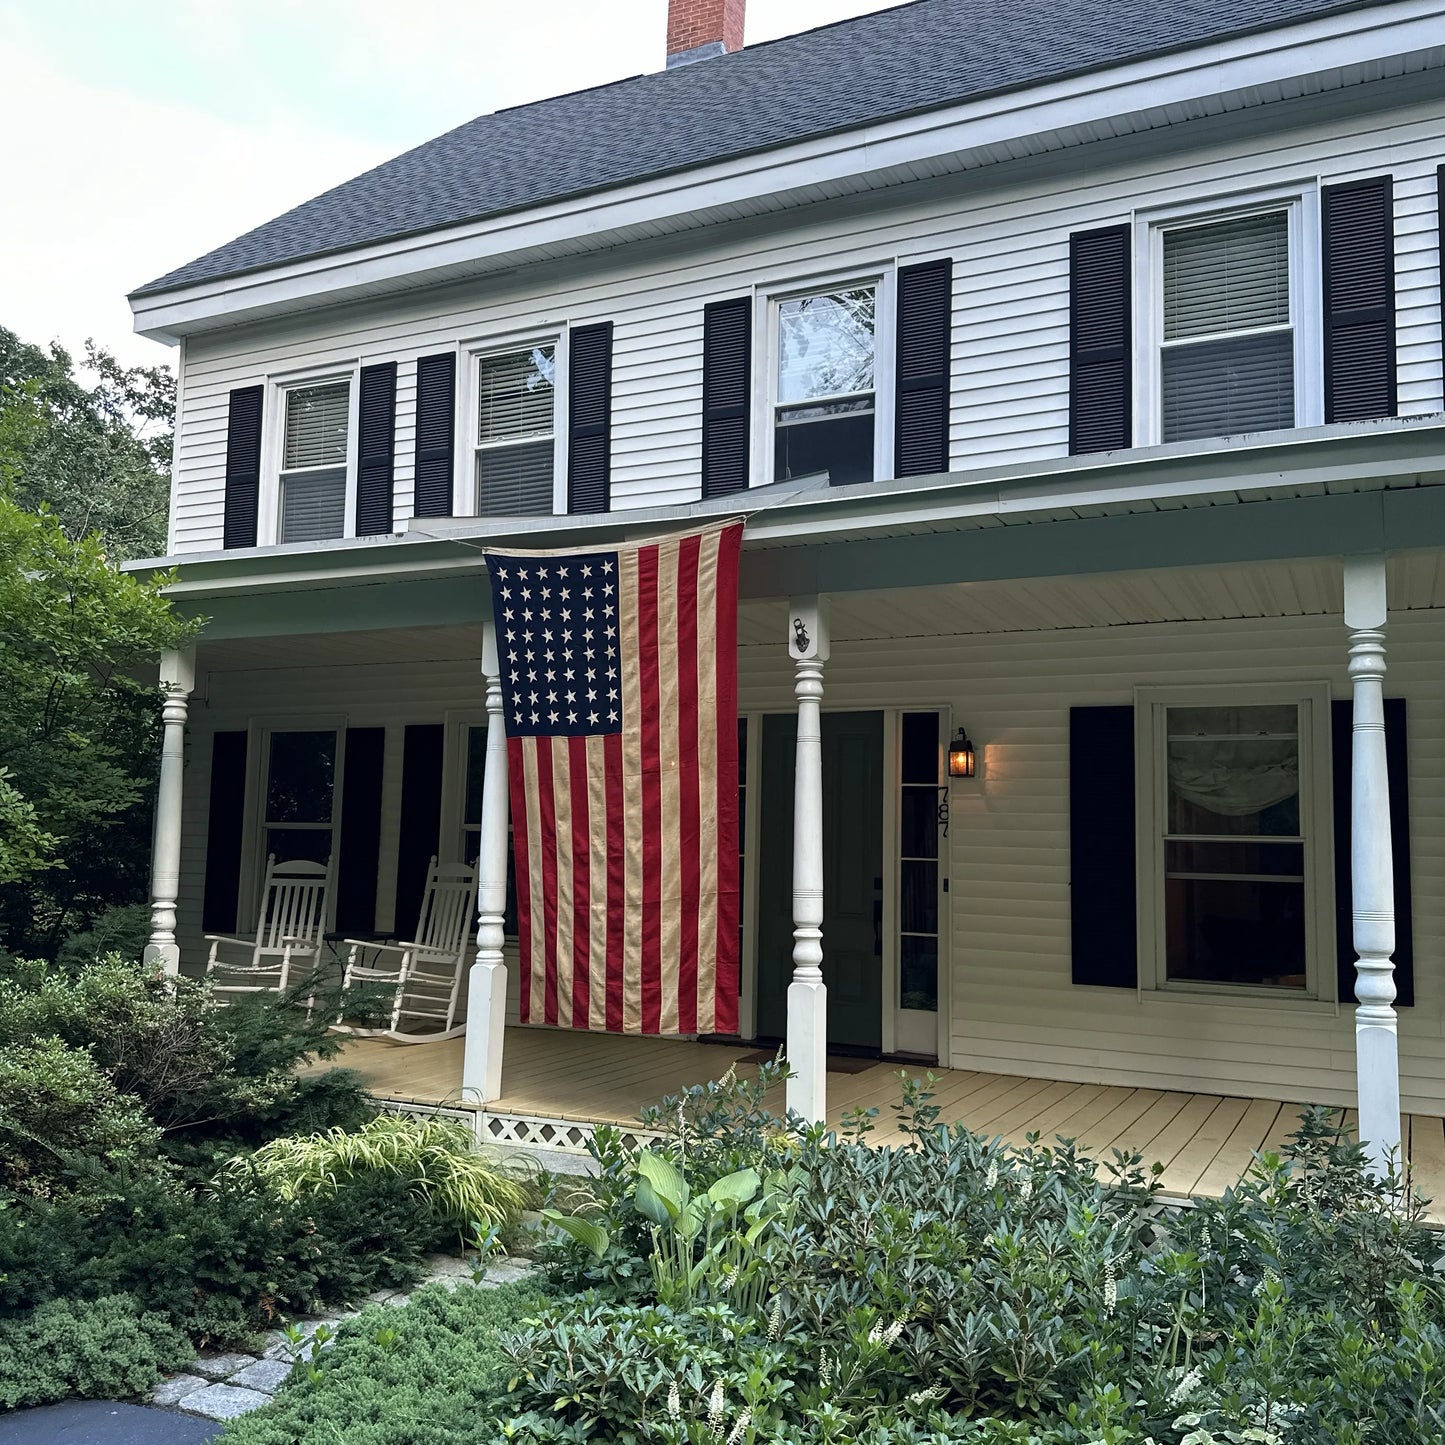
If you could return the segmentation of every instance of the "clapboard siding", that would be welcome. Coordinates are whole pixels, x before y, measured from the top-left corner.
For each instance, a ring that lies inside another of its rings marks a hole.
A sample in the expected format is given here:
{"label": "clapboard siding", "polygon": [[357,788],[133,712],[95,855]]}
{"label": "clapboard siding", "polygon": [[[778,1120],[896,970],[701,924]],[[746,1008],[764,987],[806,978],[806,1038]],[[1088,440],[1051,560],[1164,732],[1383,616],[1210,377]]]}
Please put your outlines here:
{"label": "clapboard siding", "polygon": [[[1160,623],[952,637],[920,636],[836,642],[825,672],[825,706],[839,708],[948,706],[980,747],[980,778],[953,785],[948,853],[951,873],[951,1063],[956,1066],[1076,1081],[1270,1095],[1288,1100],[1348,1103],[1353,1093],[1353,1017],[1328,1005],[1301,1008],[1145,997],[1130,991],[1072,985],[1069,948],[1068,716],[1071,705],[1128,704],[1137,685],[1326,680],[1335,697],[1348,697],[1343,623],[1336,615],[1278,619]],[[179,929],[187,968],[201,958],[199,934],[211,729],[243,727],[249,718],[313,717],[389,727],[387,760],[399,759],[403,724],[442,721],[450,711],[480,712],[483,692],[473,649],[456,660],[210,673],[206,707],[194,710],[186,783]],[[1402,1090],[1408,1110],[1445,1110],[1445,611],[1420,610],[1391,617],[1386,694],[1408,698],[1417,1003],[1400,1019]],[[740,711],[790,710],[794,705],[792,667],[781,644],[740,648]],[[399,788],[384,787],[381,877],[395,874]],[[1147,576],[1098,582],[1098,589],[1139,587]]]}
{"label": "clapboard siding", "polygon": [[1438,106],[1416,105],[1305,122],[1298,107],[1182,126],[1152,139],[1097,143],[1060,161],[1001,165],[946,182],[924,182],[824,213],[815,208],[611,252],[606,258],[533,267],[515,276],[301,315],[293,319],[190,339],[181,407],[174,522],[176,551],[186,553],[220,546],[227,392],[277,373],[341,362],[399,360],[395,497],[399,525],[411,507],[415,358],[461,342],[521,331],[614,322],[611,504],[615,509],[694,501],[700,492],[702,307],[709,302],[809,276],[861,274],[896,263],[953,256],[951,465],[962,468],[1065,457],[1068,445],[1068,238],[1071,231],[1128,221],[1134,207],[1220,200],[1243,189],[1309,180],[1332,183],[1385,172],[1394,176],[1400,411],[1415,414],[1442,409],[1439,253],[1434,171],[1442,156]]}

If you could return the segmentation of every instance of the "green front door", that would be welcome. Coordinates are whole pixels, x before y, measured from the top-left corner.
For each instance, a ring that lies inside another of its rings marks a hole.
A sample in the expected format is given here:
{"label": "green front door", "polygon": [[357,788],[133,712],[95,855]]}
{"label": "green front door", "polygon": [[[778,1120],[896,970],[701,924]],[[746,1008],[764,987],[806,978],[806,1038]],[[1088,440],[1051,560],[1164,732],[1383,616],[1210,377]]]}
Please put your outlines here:
{"label": "green front door", "polygon": [[[881,1046],[883,725],[882,712],[826,713],[822,717],[824,872],[823,972],[828,991],[828,1036],[830,1046],[876,1050]],[[786,1036],[786,990],[791,977],[793,803],[796,719],[791,713],[763,717],[760,772],[761,808],[759,853],[757,1035],[768,1040]]]}

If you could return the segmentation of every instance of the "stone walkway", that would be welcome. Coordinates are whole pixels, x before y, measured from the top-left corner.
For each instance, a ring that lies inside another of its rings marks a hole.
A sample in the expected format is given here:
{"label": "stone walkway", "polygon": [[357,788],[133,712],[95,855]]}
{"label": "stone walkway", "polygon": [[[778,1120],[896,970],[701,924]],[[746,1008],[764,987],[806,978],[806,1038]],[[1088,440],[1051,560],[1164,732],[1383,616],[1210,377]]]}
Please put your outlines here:
{"label": "stone walkway", "polygon": [[[337,1325],[369,1305],[397,1306],[407,1303],[410,1292],[382,1290],[366,1297],[357,1308],[294,1320],[302,1339],[295,1343],[280,1330],[270,1332],[260,1355],[235,1352],[201,1354],[187,1372],[166,1378],[151,1394],[151,1403],[214,1420],[231,1420],[269,1403],[299,1358],[309,1358],[313,1348],[328,1348]],[[422,1283],[439,1283],[450,1289],[474,1283],[471,1262],[448,1255],[432,1255]],[[487,1288],[521,1279],[533,1270],[532,1262],[517,1257],[491,1261],[479,1285]],[[327,1330],[318,1346],[312,1342],[323,1325]]]}

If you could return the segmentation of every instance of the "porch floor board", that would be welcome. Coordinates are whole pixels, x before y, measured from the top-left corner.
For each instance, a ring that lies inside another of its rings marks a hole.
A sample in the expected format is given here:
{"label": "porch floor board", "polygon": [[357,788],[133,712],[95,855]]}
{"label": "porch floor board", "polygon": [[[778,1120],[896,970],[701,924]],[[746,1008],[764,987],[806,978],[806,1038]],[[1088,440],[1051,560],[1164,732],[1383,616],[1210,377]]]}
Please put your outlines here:
{"label": "porch floor board", "polygon": [[[1279,1149],[1297,1126],[1298,1105],[1267,1100],[1062,1081],[923,1066],[907,1066],[914,1076],[934,1073],[933,1100],[944,1120],[1021,1145],[1031,1133],[1050,1144],[1059,1136],[1075,1139],[1080,1150],[1108,1159],[1116,1149],[1163,1165],[1161,1180],[1165,1197],[1218,1196],[1241,1179],[1258,1151]],[[720,1077],[756,1049],[672,1039],[644,1039],[536,1028],[507,1028],[502,1097],[489,1112],[581,1123],[634,1124],[642,1108],[686,1087]],[[404,1046],[378,1038],[349,1041],[336,1062],[358,1070],[375,1096],[403,1103],[468,1108],[460,1099],[463,1039]],[[893,1106],[900,1101],[899,1063],[877,1063],[858,1072],[828,1074],[829,1124],[836,1128],[849,1111],[865,1107],[878,1110],[870,1143],[893,1146],[904,1141]],[[1418,1190],[1436,1202],[1429,1211],[1433,1223],[1445,1224],[1445,1120],[1418,1114],[1403,1118],[1406,1151]],[[776,1090],[768,1105],[782,1112],[781,1090]],[[1356,1114],[1349,1110],[1345,1122],[1353,1129]]]}

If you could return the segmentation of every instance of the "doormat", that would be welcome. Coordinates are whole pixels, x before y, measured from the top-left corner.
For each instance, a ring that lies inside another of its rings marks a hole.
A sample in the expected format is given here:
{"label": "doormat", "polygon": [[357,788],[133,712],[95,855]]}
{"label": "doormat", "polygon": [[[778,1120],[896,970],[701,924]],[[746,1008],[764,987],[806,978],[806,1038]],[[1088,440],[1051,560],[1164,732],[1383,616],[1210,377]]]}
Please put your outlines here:
{"label": "doormat", "polygon": [[[879,1062],[877,1058],[828,1055],[826,1062],[826,1072],[850,1075],[865,1072]],[[736,1064],[759,1065],[772,1062],[778,1057],[775,1050],[760,1049],[735,1059]]]}

